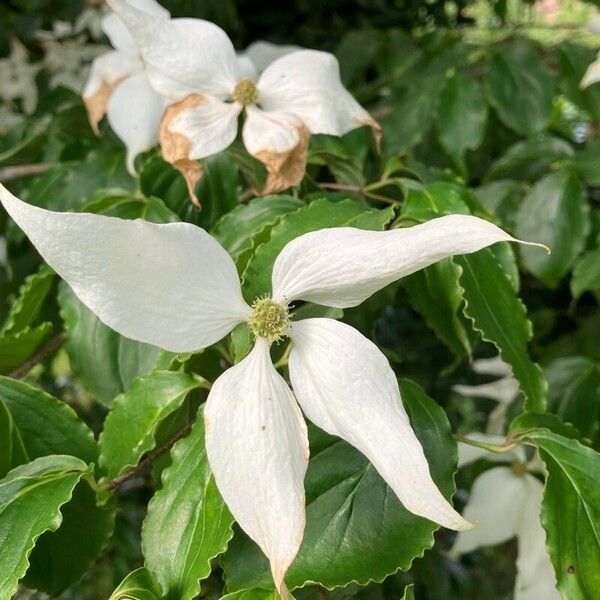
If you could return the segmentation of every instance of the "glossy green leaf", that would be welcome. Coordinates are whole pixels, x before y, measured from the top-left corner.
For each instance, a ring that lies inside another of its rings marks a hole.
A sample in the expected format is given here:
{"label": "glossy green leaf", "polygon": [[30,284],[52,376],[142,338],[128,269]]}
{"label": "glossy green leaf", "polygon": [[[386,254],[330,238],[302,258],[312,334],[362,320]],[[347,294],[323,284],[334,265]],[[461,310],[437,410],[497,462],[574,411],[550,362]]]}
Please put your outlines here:
{"label": "glossy green leaf", "polygon": [[[279,594],[275,591],[270,591],[258,588],[242,590],[228,594],[222,597],[221,600],[280,600]],[[293,596],[291,596],[291,600],[293,600]]]}
{"label": "glossy green leaf", "polygon": [[242,252],[252,247],[252,238],[263,229],[273,225],[283,215],[298,209],[303,206],[302,202],[292,196],[282,195],[275,195],[255,198],[246,204],[239,206],[226,214],[215,224],[212,233],[215,237],[235,260]]}
{"label": "glossy green leaf", "polygon": [[548,409],[559,416],[562,421],[573,424],[581,433],[585,437],[592,437],[597,427],[597,421],[600,414],[600,368],[591,358],[580,356],[555,359],[543,369],[549,386],[548,401]]}
{"label": "glossy green leaf", "polygon": [[38,458],[27,464],[16,467],[4,479],[0,480],[0,540],[11,540],[0,544],[0,598],[8,600],[17,591],[17,583],[24,575],[29,565],[29,557],[37,540],[44,532],[57,530],[62,521],[61,507],[70,500],[76,485],[88,470],[87,464],[77,458],[64,455],[52,455]]}
{"label": "glossy green leaf", "polygon": [[485,249],[473,254],[455,257],[452,260],[461,267],[460,284],[462,288],[465,301],[464,310],[465,315],[472,320],[474,328],[480,331],[484,340],[492,342],[498,349],[503,360],[512,366],[513,376],[517,379],[526,398],[524,403],[528,409],[542,411],[545,403],[546,393],[546,384],[539,366],[533,362],[528,354],[527,345],[532,335],[531,323],[527,319],[525,306],[516,295],[513,287],[490,250]]}
{"label": "glossy green leaf", "polygon": [[458,70],[448,81],[441,91],[437,117],[437,125],[440,143],[447,153],[462,164],[462,159],[466,151],[475,149],[481,144],[485,131],[488,111],[480,84],[472,78]]}
{"label": "glossy green leaf", "polygon": [[12,435],[6,438],[1,437],[0,454],[6,469],[0,472],[1,477],[11,468],[39,457],[54,454],[66,454],[75,456],[88,463],[97,462],[98,448],[91,431],[84,422],[80,420],[72,408],[42,390],[27,383],[5,377],[0,377],[0,411],[5,413]]}
{"label": "glossy green leaf", "polygon": [[457,357],[470,354],[471,346],[468,334],[463,323],[459,317],[459,312],[463,301],[461,288],[458,283],[459,269],[449,258],[402,279],[402,285],[408,294],[412,307],[423,316],[426,322]]}
{"label": "glossy green leaf", "polygon": [[128,390],[114,399],[111,410],[104,423],[104,428],[99,438],[100,454],[100,463],[107,477],[111,479],[117,476],[129,467],[135,466],[144,454],[155,447],[156,441],[155,436],[160,423],[180,406],[191,391],[201,386],[202,380],[186,373],[166,371],[155,371],[149,375],[136,379]]}
{"label": "glossy green leaf", "polygon": [[415,584],[411,584],[407,586],[406,586],[402,600],[415,600],[414,585]]}
{"label": "glossy green leaf", "polygon": [[39,314],[45,300],[53,285],[55,278],[54,272],[44,265],[35,273],[27,277],[20,289],[17,297],[12,305],[7,318],[1,330],[1,334],[9,334],[18,332],[33,324]]}
{"label": "glossy green leaf", "polygon": [[548,473],[544,493],[541,517],[547,536],[546,544],[557,575],[558,588],[564,598],[576,600],[587,600],[600,596],[600,528],[600,454],[571,438],[567,438],[544,427],[536,427],[519,434],[520,439],[538,447]]}
{"label": "glossy green leaf", "polygon": [[538,182],[524,200],[517,216],[517,235],[520,239],[542,243],[550,248],[551,254],[547,254],[534,247],[522,247],[521,253],[525,267],[550,287],[555,287],[572,266],[577,256],[584,248],[586,236],[589,230],[589,208],[586,195],[579,179],[566,170],[548,175]]}
{"label": "glossy green leaf", "polygon": [[[305,483],[307,498],[307,525],[301,549],[286,578],[289,588],[302,586],[309,582],[316,582],[328,588],[344,586],[353,581],[363,585],[372,580],[381,581],[391,573],[409,568],[413,560],[433,544],[433,533],[438,526],[407,511],[370,464],[359,452],[346,443],[317,431],[310,442],[312,455]],[[401,390],[403,401],[414,429],[425,451],[433,478],[444,495],[449,499],[454,490],[453,475],[456,464],[456,449],[445,412],[412,381],[401,381]],[[238,531],[224,559],[227,587],[233,591],[256,587],[272,589],[272,581],[266,560],[256,545]]]}
{"label": "glossy green leaf", "polygon": [[554,90],[553,79],[548,70],[540,61],[534,45],[523,38],[504,45],[494,53],[485,82],[489,99],[499,117],[508,127],[525,136],[536,133],[544,129],[550,117]]}
{"label": "glossy green leaf", "polygon": [[142,531],[142,548],[146,565],[161,586],[164,596],[173,600],[190,600],[198,595],[201,581],[211,573],[211,559],[224,552],[231,537],[233,519],[219,493],[210,470],[204,446],[204,429],[203,416],[201,411],[189,435],[177,443],[171,451],[172,464],[163,472],[161,489],[155,494],[149,505]]}
{"label": "glossy green leaf", "polygon": [[506,178],[529,182],[534,182],[547,174],[551,166],[559,161],[563,161],[574,155],[573,146],[561,138],[545,134],[526,140],[518,142],[511,146],[496,160],[492,164],[485,177],[486,182]]}
{"label": "glossy green leaf", "polygon": [[570,285],[571,292],[574,298],[579,298],[585,291],[596,291],[600,290],[600,246],[583,254],[574,265]]}
{"label": "glossy green leaf", "polygon": [[16,333],[0,335],[0,374],[6,374],[11,372],[21,366],[27,359],[31,357],[40,346],[49,336],[52,331],[52,323],[44,323],[35,327],[27,327]]}
{"label": "glossy green leaf", "polygon": [[108,600],[160,600],[161,595],[153,578],[149,571],[145,568],[140,568],[128,574],[113,592]]}
{"label": "glossy green leaf", "polygon": [[166,206],[163,201],[155,197],[147,198],[137,195],[125,194],[99,193],[83,207],[82,212],[89,212],[126,219],[135,219],[140,218],[153,223],[166,223],[179,221],[179,216]]}
{"label": "glossy green leaf", "polygon": [[88,309],[80,302],[69,287],[62,281],[59,290],[58,299],[67,334],[66,345],[73,371],[90,394],[100,402],[109,405],[113,398],[128,389],[134,379],[157,369],[169,367],[174,355],[156,347],[131,340],[120,335],[105,325]]}

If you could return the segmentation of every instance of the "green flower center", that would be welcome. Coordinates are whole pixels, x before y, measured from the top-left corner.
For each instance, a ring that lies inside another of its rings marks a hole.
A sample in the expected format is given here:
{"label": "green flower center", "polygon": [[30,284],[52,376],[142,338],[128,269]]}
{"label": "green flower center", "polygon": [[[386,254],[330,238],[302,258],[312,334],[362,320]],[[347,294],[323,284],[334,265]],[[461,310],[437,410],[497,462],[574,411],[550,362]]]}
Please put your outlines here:
{"label": "green flower center", "polygon": [[258,100],[258,90],[254,82],[249,79],[241,79],[234,88],[233,96],[234,100],[244,106],[251,104],[255,104]]}
{"label": "green flower center", "polygon": [[255,336],[264,338],[271,342],[279,341],[286,334],[289,327],[289,314],[287,305],[273,301],[271,298],[266,297],[259,298],[252,304],[253,312],[248,321],[249,326]]}

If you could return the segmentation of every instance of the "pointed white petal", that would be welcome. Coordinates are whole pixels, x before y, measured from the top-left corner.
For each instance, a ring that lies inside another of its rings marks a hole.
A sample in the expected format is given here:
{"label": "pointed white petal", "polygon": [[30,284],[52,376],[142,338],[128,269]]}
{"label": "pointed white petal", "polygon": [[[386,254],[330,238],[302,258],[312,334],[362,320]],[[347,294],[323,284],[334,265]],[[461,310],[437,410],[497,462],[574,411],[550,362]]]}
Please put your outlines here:
{"label": "pointed white petal", "polygon": [[471,253],[500,241],[518,241],[488,221],[475,217],[463,215],[448,215],[411,227],[379,232],[348,228],[323,229],[302,235],[286,245],[278,256],[274,265],[272,278],[274,299],[290,301],[300,299],[338,308],[343,308],[356,306],[377,291],[393,281],[415,272],[449,256]]}
{"label": "pointed white petal", "polygon": [[522,476],[524,486],[527,488],[527,495],[523,504],[517,529],[518,541],[517,574],[515,586],[515,600],[535,600],[543,598],[543,600],[558,600],[560,596],[556,589],[556,577],[545,546],[546,535],[540,521],[540,516],[543,492],[543,484],[536,478],[529,474]]}
{"label": "pointed white petal", "polygon": [[284,577],[300,546],[305,526],[305,503],[303,482],[308,462],[308,443],[306,425],[289,387],[272,365],[267,341],[259,338],[250,354],[219,377],[210,391],[205,410],[207,455],[218,487],[226,503],[241,527],[258,544],[269,559],[276,586],[281,588]]}
{"label": "pointed white petal", "polygon": [[265,111],[291,111],[300,117],[311,133],[342,135],[362,125],[376,126],[373,120],[344,87],[340,78],[338,59],[330,53],[313,50],[300,50],[288,54],[276,60],[267,67],[259,79],[258,84],[261,105]]}
{"label": "pointed white petal", "polygon": [[512,375],[511,367],[503,361],[499,354],[491,358],[473,360],[472,369],[477,373],[487,375],[494,375],[499,377]]}
{"label": "pointed white petal", "polygon": [[248,59],[253,64],[255,69],[258,73],[262,73],[271,63],[280,58],[289,54],[304,49],[295,45],[281,45],[275,44],[262,40],[258,40],[249,45],[246,50],[238,54],[238,57]]}
{"label": "pointed white petal", "polygon": [[306,169],[308,143],[310,135],[307,129],[296,116],[285,111],[271,112],[267,113],[253,106],[247,106],[247,118],[243,128],[243,138],[244,144],[249,153],[265,164],[268,172],[268,177],[263,194],[272,193],[300,184]]}
{"label": "pointed white petal", "polygon": [[249,315],[250,309],[243,301],[235,265],[230,257],[214,238],[198,227],[187,223],[155,224],[140,220],[132,221],[90,214],[52,212],[23,203],[0,185],[0,201],[9,214],[27,235],[43,258],[72,288],[81,301],[107,325],[127,337],[177,352],[197,350],[218,341]]}
{"label": "pointed white petal", "polygon": [[111,51],[100,56],[93,61],[88,80],[83,91],[83,99],[87,110],[90,123],[93,129],[98,133],[97,126],[107,110],[108,102],[116,87],[131,75],[141,72],[143,68],[143,63],[138,55],[123,51]]}
{"label": "pointed white petal", "polygon": [[[226,103],[213,96],[207,95],[191,95],[183,101],[170,106],[161,127],[161,143],[165,158],[171,162],[182,159],[197,159],[209,156],[225,149],[233,142],[237,134],[237,121],[242,108],[238,103]],[[172,156],[172,150],[174,146],[185,151]]]}
{"label": "pointed white petal", "polygon": [[136,156],[140,153],[150,149],[158,143],[158,133],[160,121],[166,107],[166,99],[158,95],[150,85],[144,72],[142,71],[128,78],[117,86],[109,100],[107,110],[107,115],[110,126],[117,135],[125,144],[127,151],[127,165],[130,173],[135,174],[133,162]]}
{"label": "pointed white petal", "polygon": [[600,52],[597,59],[592,63],[588,67],[580,83],[580,87],[583,88],[587,87],[599,81],[600,81]]}
{"label": "pointed white petal", "polygon": [[109,0],[110,6],[117,12],[132,34],[145,61],[149,79],[153,87],[162,95],[175,100],[180,100],[192,93],[203,93],[215,95],[224,99],[232,92],[237,82],[238,70],[236,56],[231,42],[223,30],[214,24],[200,19],[175,19],[166,21],[161,18],[136,9],[125,0]]}
{"label": "pointed white petal", "polygon": [[463,529],[471,526],[452,507],[442,495],[433,481],[420,443],[413,431],[401,401],[396,378],[386,358],[374,344],[349,325],[328,318],[314,318],[293,323],[290,335],[294,344],[288,362],[293,389],[302,408],[309,419],[327,432],[348,441],[365,455],[396,494],[405,507],[412,512],[452,529]]}
{"label": "pointed white petal", "polygon": [[[123,22],[117,14],[111,12],[103,17],[101,21],[101,26],[103,31],[107,36],[114,47],[120,50],[125,50],[137,53],[137,46],[134,39]],[[169,12],[154,0],[128,0],[130,5],[142,11],[158,17],[169,19]]]}
{"label": "pointed white petal", "polygon": [[478,524],[473,530],[459,533],[450,553],[456,556],[470,552],[479,547],[496,545],[505,542],[516,535],[520,521],[521,510],[527,497],[528,490],[523,477],[519,477],[508,467],[496,467],[485,472],[476,479],[473,485],[468,503],[463,513],[465,518]]}

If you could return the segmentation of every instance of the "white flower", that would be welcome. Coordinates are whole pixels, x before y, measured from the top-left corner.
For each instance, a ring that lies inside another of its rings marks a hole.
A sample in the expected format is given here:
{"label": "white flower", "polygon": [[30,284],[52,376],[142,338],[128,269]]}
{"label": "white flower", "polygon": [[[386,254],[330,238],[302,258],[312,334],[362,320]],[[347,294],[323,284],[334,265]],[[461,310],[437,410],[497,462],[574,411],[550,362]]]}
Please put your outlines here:
{"label": "white flower", "polygon": [[580,83],[580,88],[585,88],[591,86],[591,85],[600,81],[600,51],[596,59],[596,60],[589,65]]}
{"label": "white flower", "polygon": [[[508,453],[492,453],[459,442],[459,467],[481,458],[504,461],[512,460],[514,465],[495,467],[486,471],[475,480],[469,501],[463,513],[465,518],[479,523],[475,529],[459,533],[450,554],[456,557],[480,547],[498,545],[516,536],[518,545],[517,572],[514,593],[515,600],[559,600],[560,596],[556,588],[556,577],[545,546],[545,533],[540,522],[540,515],[543,491],[543,484],[531,473],[542,472],[542,464],[536,459],[526,463],[524,448],[518,447]],[[470,434],[466,437],[491,444],[501,443],[503,438],[481,434]]]}
{"label": "white flower", "polygon": [[[151,148],[158,143],[159,123],[168,102],[162,97],[151,87],[145,72],[144,65],[135,41],[117,14],[111,13],[102,18],[102,28],[116,50],[105,53],[93,62],[89,78],[83,92],[84,101],[87,108],[91,126],[98,134],[98,123],[106,114],[111,127],[124,143],[127,150],[127,166],[131,174],[135,172],[133,161],[138,154]],[[140,13],[151,15],[162,23],[166,22],[170,14],[154,0],[131,0],[132,4],[138,8]]]}
{"label": "white flower", "polygon": [[197,19],[175,19],[167,21],[139,10],[125,0],[110,0],[109,4],[117,11],[135,39],[145,62],[150,83],[157,92],[175,102],[167,110],[161,124],[160,139],[163,156],[183,173],[193,200],[195,185],[201,175],[201,169],[196,160],[218,153],[228,147],[237,137],[238,117],[245,109],[246,117],[241,134],[247,151],[266,165],[268,176],[263,193],[275,192],[300,183],[305,171],[310,133],[341,135],[366,124],[379,133],[379,126],[341,84],[337,59],[329,53],[312,50],[301,50],[287,54],[271,63],[256,81],[249,77],[246,68],[238,62],[232,43],[223,30],[212,23]]}
{"label": "white flower", "polygon": [[[286,244],[273,265],[271,298],[257,298],[250,307],[244,300],[233,260],[211,235],[189,223],[154,224],[142,220],[130,221],[90,214],[56,213],[25,204],[0,186],[0,201],[47,262],[103,322],[124,336],[175,352],[194,351],[216,343],[241,322],[247,321],[257,340],[248,356],[225,372],[214,382],[205,409],[207,453],[219,490],[240,525],[268,556],[277,589],[285,590],[283,579],[301,544],[305,523],[304,477],[308,461],[307,431],[298,403],[311,422],[357,447],[372,463],[408,510],[454,530],[470,527],[443,497],[431,478],[425,456],[401,402],[396,378],[387,360],[378,347],[349,325],[325,317],[291,321],[288,304],[301,300],[342,308],[356,306],[386,285],[451,255],[470,253],[500,241],[516,241],[490,222],[472,216],[449,215],[409,228],[378,232],[347,228],[324,229],[303,235]],[[294,344],[288,360],[293,393],[270,361],[270,343],[288,335]]]}
{"label": "white flower", "polygon": [[32,113],[36,107],[38,98],[38,91],[35,79],[42,65],[29,63],[27,48],[16,38],[11,38],[11,52],[8,57],[0,60],[0,98],[8,104],[16,100],[21,100],[23,113]]}
{"label": "white flower", "polygon": [[258,74],[262,73],[272,62],[288,54],[304,49],[294,45],[278,45],[263,40],[259,40],[249,45],[244,51],[237,54],[237,57],[241,76],[252,79],[256,78]]}
{"label": "white flower", "polygon": [[475,372],[484,375],[495,375],[500,377],[497,381],[473,386],[460,384],[453,386],[453,390],[462,395],[495,400],[498,404],[490,413],[486,430],[487,434],[503,434],[507,410],[519,393],[519,382],[512,377],[512,369],[497,356],[490,359],[479,359],[474,361],[472,367]]}

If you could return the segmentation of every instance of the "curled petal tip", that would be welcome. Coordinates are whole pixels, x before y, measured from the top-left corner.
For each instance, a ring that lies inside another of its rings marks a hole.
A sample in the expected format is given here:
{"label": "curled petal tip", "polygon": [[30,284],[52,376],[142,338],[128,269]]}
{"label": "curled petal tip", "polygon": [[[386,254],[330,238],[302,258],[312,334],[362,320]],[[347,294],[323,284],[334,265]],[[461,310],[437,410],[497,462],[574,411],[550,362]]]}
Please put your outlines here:
{"label": "curled petal tip", "polygon": [[551,250],[549,247],[542,243],[536,242],[532,242],[521,240],[514,240],[522,244],[530,246],[537,247],[544,249],[549,256],[551,254]]}

